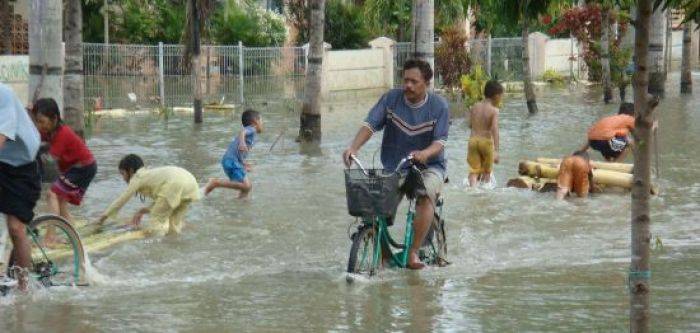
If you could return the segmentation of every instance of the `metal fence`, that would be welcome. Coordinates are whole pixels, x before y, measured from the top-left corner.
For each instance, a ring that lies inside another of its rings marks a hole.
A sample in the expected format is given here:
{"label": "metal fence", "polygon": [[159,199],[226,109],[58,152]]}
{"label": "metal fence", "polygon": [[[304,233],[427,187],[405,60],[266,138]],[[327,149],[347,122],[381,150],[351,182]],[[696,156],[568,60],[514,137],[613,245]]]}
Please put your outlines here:
{"label": "metal fence", "polygon": [[[100,100],[104,108],[114,108],[140,106],[144,107],[188,105],[192,103],[193,79],[188,61],[184,55],[185,49],[180,45],[121,45],[87,44],[83,46],[86,103],[90,104]],[[301,47],[287,47],[263,48],[245,47],[240,44],[236,46],[202,46],[200,61],[202,72],[202,82],[205,102],[244,103],[271,99],[296,98],[303,96],[304,78],[307,61],[306,50]]]}
{"label": "metal fence", "polygon": [[[491,39],[478,39],[470,40],[465,47],[464,52],[468,53],[472,63],[482,66],[490,76],[502,81],[508,81],[521,80],[523,72],[522,67],[522,42],[521,38],[495,38]],[[396,88],[402,84],[402,77],[401,70],[405,61],[410,58],[412,50],[412,44],[409,42],[396,43],[394,61],[394,69],[395,73],[394,78]],[[435,81],[437,86],[441,86],[440,74],[436,71]]]}

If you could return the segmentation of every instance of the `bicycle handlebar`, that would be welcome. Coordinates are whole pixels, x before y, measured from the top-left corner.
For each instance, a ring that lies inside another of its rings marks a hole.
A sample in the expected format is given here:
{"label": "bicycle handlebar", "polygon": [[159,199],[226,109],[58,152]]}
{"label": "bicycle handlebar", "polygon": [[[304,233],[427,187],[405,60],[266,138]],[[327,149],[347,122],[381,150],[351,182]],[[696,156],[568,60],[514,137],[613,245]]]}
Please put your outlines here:
{"label": "bicycle handlebar", "polygon": [[[397,166],[393,173],[397,173],[402,169],[403,165],[410,161],[413,161],[413,155],[409,154],[400,161]],[[351,154],[350,157],[351,161],[357,164],[365,175],[369,177],[369,174],[360,161],[354,154]]]}

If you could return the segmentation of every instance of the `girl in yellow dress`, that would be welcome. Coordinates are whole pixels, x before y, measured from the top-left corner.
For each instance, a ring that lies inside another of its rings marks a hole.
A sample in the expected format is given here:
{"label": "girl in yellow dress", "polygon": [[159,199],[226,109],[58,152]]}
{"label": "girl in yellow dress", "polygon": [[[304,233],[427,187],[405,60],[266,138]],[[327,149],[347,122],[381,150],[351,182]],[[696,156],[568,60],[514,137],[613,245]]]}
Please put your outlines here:
{"label": "girl in yellow dress", "polygon": [[139,226],[142,218],[145,214],[150,214],[149,222],[145,228],[149,236],[162,236],[166,234],[180,234],[184,223],[184,218],[191,203],[200,200],[200,193],[196,179],[191,173],[181,167],[169,166],[150,168],[145,167],[142,159],[138,155],[131,154],[124,157],[119,164],[119,171],[123,178],[128,184],[126,191],[110,205],[98,221],[103,224],[108,218],[114,217],[123,206],[127,203],[129,199],[137,194],[152,199],[153,203],[149,206],[141,209],[134,215],[131,222],[132,226]]}

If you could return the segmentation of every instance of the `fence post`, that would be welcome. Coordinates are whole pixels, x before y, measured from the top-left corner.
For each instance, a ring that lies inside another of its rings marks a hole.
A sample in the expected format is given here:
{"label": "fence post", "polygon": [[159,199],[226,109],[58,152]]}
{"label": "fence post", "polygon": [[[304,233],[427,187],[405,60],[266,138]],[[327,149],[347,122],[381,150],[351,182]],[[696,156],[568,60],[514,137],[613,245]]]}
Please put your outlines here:
{"label": "fence post", "polygon": [[244,52],[243,45],[242,41],[239,41],[238,44],[239,66],[239,94],[240,104],[244,104],[245,101],[244,96]]}
{"label": "fence post", "polygon": [[492,38],[490,34],[489,34],[487,38],[487,56],[486,63],[487,61],[486,68],[487,72],[489,76],[492,76],[492,67],[491,63],[492,59]]}
{"label": "fence post", "polygon": [[164,73],[164,68],[163,47],[163,43],[159,41],[158,45],[158,49],[159,77],[159,91],[161,107],[165,107],[165,96]]}

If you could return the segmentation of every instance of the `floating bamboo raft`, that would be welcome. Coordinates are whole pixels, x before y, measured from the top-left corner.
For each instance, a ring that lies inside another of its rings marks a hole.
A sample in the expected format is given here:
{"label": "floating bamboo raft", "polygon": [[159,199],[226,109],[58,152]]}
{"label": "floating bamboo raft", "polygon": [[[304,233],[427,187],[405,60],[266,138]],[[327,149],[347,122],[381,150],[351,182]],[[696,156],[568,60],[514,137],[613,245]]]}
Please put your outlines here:
{"label": "floating bamboo raft", "polygon": [[[561,159],[543,158],[538,158],[534,161],[521,161],[518,166],[518,172],[521,176],[509,180],[507,186],[512,187],[530,189],[540,192],[556,191],[557,187],[557,180]],[[608,191],[616,188],[619,189],[630,190],[633,183],[632,164],[592,161],[593,171],[593,182],[592,191]],[[652,194],[658,194],[658,187],[652,184]]]}

